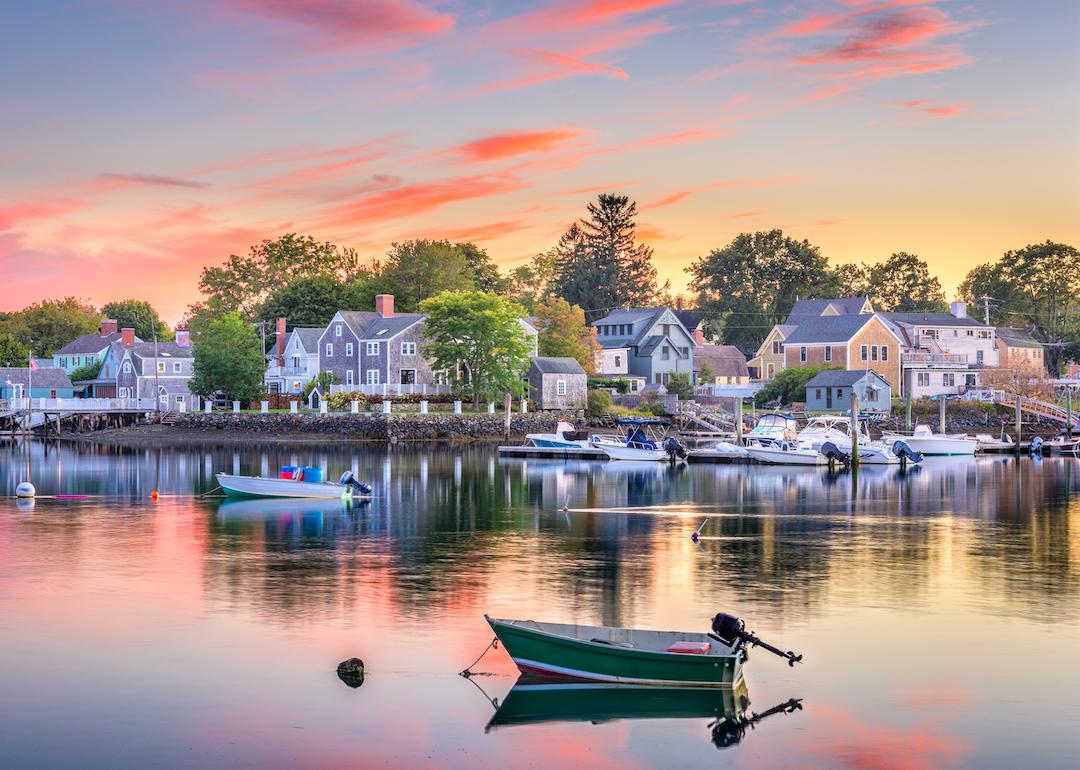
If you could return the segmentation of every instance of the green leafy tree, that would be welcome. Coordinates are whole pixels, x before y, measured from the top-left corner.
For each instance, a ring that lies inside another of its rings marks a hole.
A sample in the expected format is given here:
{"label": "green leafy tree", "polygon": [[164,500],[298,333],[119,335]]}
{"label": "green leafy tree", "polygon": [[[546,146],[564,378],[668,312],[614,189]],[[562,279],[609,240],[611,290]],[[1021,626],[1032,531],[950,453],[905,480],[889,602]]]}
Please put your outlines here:
{"label": "green leafy tree", "polygon": [[696,294],[696,306],[722,328],[721,336],[724,343],[751,349],[758,347],[772,326],[784,320],[798,297],[833,296],[838,287],[836,275],[830,271],[826,260],[812,244],[787,237],[779,229],[771,231],[739,234],[726,246],[698,258],[687,270],[691,275],[690,289]]}
{"label": "green leafy tree", "polygon": [[504,292],[508,297],[527,308],[531,313],[541,303],[552,297],[556,276],[557,248],[538,254],[528,264],[517,266],[507,277]]}
{"label": "green leafy tree", "polygon": [[904,252],[892,253],[887,260],[875,265],[863,265],[857,268],[853,266],[847,270],[855,276],[856,280],[849,283],[844,293],[850,296],[868,296],[875,309],[888,312],[895,311],[907,312],[916,311],[940,312],[947,309],[947,303],[938,278],[930,274],[928,264],[915,255]]}
{"label": "green leafy tree", "polygon": [[476,284],[464,252],[446,241],[420,240],[412,240],[393,244],[379,276],[387,292],[394,294],[396,308],[408,312],[416,311],[424,300],[443,291],[473,290]]}
{"label": "green leafy tree", "polygon": [[681,400],[689,399],[693,394],[693,386],[691,382],[690,377],[687,373],[676,373],[671,376],[668,383],[665,386],[669,394],[675,395]]}
{"label": "green leafy tree", "polygon": [[466,393],[471,394],[474,405],[478,406],[482,396],[497,398],[507,392],[518,395],[523,392],[522,375],[528,363],[530,347],[519,320],[525,312],[521,306],[499,295],[476,291],[447,291],[423,301],[420,308],[426,315],[424,355],[431,360],[433,370],[455,371],[460,364],[467,374],[461,386]]}
{"label": "green leafy tree", "polygon": [[329,392],[331,385],[338,383],[338,377],[333,371],[319,371],[306,385],[304,391],[304,399],[310,398],[311,393],[315,388],[319,388],[321,392],[325,394]]}
{"label": "green leafy tree", "polygon": [[30,346],[37,357],[50,357],[57,350],[78,337],[99,330],[102,316],[89,304],[72,296],[62,299],[45,300],[10,314],[0,327],[0,332],[12,335],[20,344]]}
{"label": "green leafy tree", "polygon": [[96,379],[100,371],[101,365],[100,361],[79,367],[70,373],[69,378],[72,382],[78,382]]}
{"label": "green leafy tree", "polygon": [[703,384],[714,383],[715,376],[711,368],[707,363],[702,363],[698,370],[698,379],[699,383]]}
{"label": "green leafy tree", "polygon": [[156,309],[147,301],[128,299],[108,303],[102,307],[101,312],[105,317],[116,320],[119,328],[134,328],[136,336],[144,340],[152,340],[156,331],[158,341],[173,339],[173,333],[161,319]]}
{"label": "green leafy tree", "polygon": [[480,290],[495,293],[505,293],[509,285],[508,280],[502,276],[498,268],[491,259],[486,250],[481,248],[470,242],[454,244],[454,248],[460,251],[465,258],[466,264],[473,277],[476,288]]}
{"label": "green leafy tree", "polygon": [[321,327],[326,325],[338,310],[350,310],[369,309],[371,305],[361,306],[356,303],[358,281],[353,284],[347,284],[334,276],[322,274],[297,278],[273,291],[262,304],[257,312],[258,319],[269,322],[278,317],[285,317],[289,327]]}
{"label": "green leafy tree", "polygon": [[596,339],[596,329],[586,324],[584,311],[578,306],[569,304],[566,300],[559,298],[552,298],[538,306],[535,312],[539,334],[538,347],[539,355],[547,357],[568,357],[576,359],[588,373],[594,373],[596,358],[600,351],[600,347]]}
{"label": "green leafy tree", "polygon": [[562,237],[555,249],[556,274],[555,285],[557,294],[570,303],[583,307],[590,322],[619,306],[637,306],[651,304],[657,297],[656,270],[652,260],[652,248],[636,241],[635,232],[636,203],[626,196],[600,194],[597,201],[588,203],[588,217],[573,224]]}
{"label": "green leafy tree", "polygon": [[591,389],[587,391],[587,412],[589,417],[601,417],[610,412],[612,404],[612,396],[607,390]]}
{"label": "green leafy tree", "polygon": [[221,392],[227,400],[250,402],[259,398],[265,391],[263,380],[265,362],[259,338],[253,327],[246,323],[239,313],[234,312],[223,315],[210,323],[203,334],[194,343],[194,374],[189,383],[189,390],[208,399]]}
{"label": "green leafy tree", "polygon": [[28,366],[29,360],[29,348],[18,341],[11,334],[5,333],[0,333],[0,366],[5,367],[24,367]]}
{"label": "green leafy tree", "polygon": [[986,313],[979,313],[976,309],[989,311],[989,322],[997,326],[1009,326],[1016,322],[1010,314],[1018,308],[1026,306],[1026,299],[1005,274],[1003,262],[980,264],[968,272],[958,288],[959,296],[970,304],[975,315],[983,318]]}
{"label": "green leafy tree", "polygon": [[840,367],[827,367],[802,366],[786,368],[755,394],[755,401],[758,406],[777,400],[784,404],[805,400],[805,389],[808,382],[819,373],[825,369],[834,369]]}
{"label": "green leafy tree", "polygon": [[291,233],[274,240],[265,240],[251,248],[246,256],[230,255],[223,265],[204,268],[201,274],[199,286],[208,306],[239,312],[251,319],[259,306],[273,290],[293,276],[326,275],[334,276],[341,280],[351,281],[365,271],[355,249],[341,247],[328,242],[318,242],[314,238]]}

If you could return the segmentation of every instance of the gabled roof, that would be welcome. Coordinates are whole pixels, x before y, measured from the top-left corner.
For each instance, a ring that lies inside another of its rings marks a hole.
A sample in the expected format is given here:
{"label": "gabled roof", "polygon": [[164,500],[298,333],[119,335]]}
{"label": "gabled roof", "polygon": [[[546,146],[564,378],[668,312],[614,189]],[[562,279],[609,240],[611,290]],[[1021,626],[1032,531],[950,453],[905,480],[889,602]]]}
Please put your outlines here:
{"label": "gabled roof", "polygon": [[807,383],[807,387],[849,387],[858,383],[868,376],[878,379],[888,384],[888,380],[873,370],[826,370],[819,373]]}
{"label": "gabled roof", "polygon": [[294,327],[291,333],[296,335],[306,352],[313,353],[318,351],[319,339],[326,328],[298,327]]}
{"label": "gabled roof", "polygon": [[874,316],[869,314],[855,315],[825,316],[813,318],[812,322],[800,324],[785,340],[785,345],[798,345],[836,343],[840,344],[847,343]]}
{"label": "gabled roof", "polygon": [[639,351],[639,355],[651,355],[659,345],[664,342],[668,342],[675,352],[678,357],[683,357],[679,346],[670,341],[670,338],[664,335],[651,335],[644,340],[638,343]]}
{"label": "gabled roof", "polygon": [[1042,344],[1032,336],[1028,330],[1024,329],[1009,327],[997,327],[996,332],[997,338],[1001,340],[1007,345],[1011,347],[1042,348]]}
{"label": "gabled roof", "polygon": [[889,312],[880,314],[887,319],[895,323],[913,326],[920,325],[948,326],[992,328],[982,322],[970,317],[960,318],[949,313],[933,312]]}
{"label": "gabled roof", "polygon": [[13,384],[28,385],[32,379],[32,385],[36,387],[53,389],[72,388],[72,383],[64,370],[58,367],[39,368],[33,372],[32,378],[27,367],[0,367],[0,385],[10,380]]}
{"label": "gabled roof", "polygon": [[531,365],[544,374],[579,374],[584,375],[585,371],[581,365],[576,359],[568,357],[537,357],[532,359]]}
{"label": "gabled roof", "polygon": [[396,314],[388,318],[377,315],[360,337],[363,340],[371,341],[391,338],[402,332],[411,326],[425,319],[424,314]]}
{"label": "gabled roof", "polygon": [[121,339],[123,335],[119,332],[103,335],[96,333],[83,335],[70,342],[54,353],[54,355],[66,356],[71,355],[82,355],[101,352],[113,342]]}
{"label": "gabled roof", "polygon": [[608,324],[635,323],[642,320],[655,318],[666,309],[664,308],[622,308],[611,311],[608,315],[593,322],[593,326]]}
{"label": "gabled roof", "polygon": [[[175,359],[189,359],[194,357],[193,347],[179,345],[174,342],[158,342],[156,346],[157,357]],[[140,360],[155,358],[155,342],[142,342],[125,349],[134,357]]]}
{"label": "gabled roof", "polygon": [[[378,316],[374,311],[339,311],[338,315],[353,332],[358,338],[362,336],[364,332]],[[333,322],[323,331],[328,331]]]}
{"label": "gabled roof", "polygon": [[838,315],[848,315],[869,314],[862,312],[868,301],[868,297],[862,296],[857,297],[814,299],[800,299],[795,302],[788,316],[787,323],[797,323],[808,318]]}
{"label": "gabled roof", "polygon": [[694,354],[695,366],[699,369],[702,364],[707,364],[714,376],[730,376],[745,377],[749,376],[746,358],[740,350],[735,345],[703,345],[696,349]]}
{"label": "gabled roof", "polygon": [[705,320],[705,313],[697,310],[679,310],[673,309],[672,312],[679,320],[687,330],[692,331],[702,324]]}

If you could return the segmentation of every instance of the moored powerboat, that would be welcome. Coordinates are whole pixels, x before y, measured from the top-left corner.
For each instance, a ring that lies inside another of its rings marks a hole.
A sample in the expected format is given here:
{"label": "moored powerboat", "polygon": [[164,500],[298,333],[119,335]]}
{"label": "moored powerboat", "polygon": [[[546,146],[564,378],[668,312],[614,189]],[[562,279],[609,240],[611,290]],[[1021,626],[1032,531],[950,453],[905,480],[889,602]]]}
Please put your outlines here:
{"label": "moored powerboat", "polygon": [[882,438],[884,442],[895,445],[895,441],[903,441],[912,451],[927,455],[947,456],[966,455],[974,455],[978,445],[978,441],[963,434],[935,434],[927,425],[917,425],[911,436],[893,432],[885,433]]}
{"label": "moored powerboat", "polygon": [[359,499],[371,496],[371,488],[355,479],[351,471],[346,471],[338,483],[324,482],[321,478],[317,481],[305,480],[302,474],[295,474],[285,477],[276,478],[244,476],[221,473],[215,474],[218,483],[227,496],[237,497],[284,498],[303,498],[328,500],[341,499]]}
{"label": "moored powerboat", "polygon": [[748,443],[746,448],[751,457],[758,462],[770,464],[795,465],[825,465],[829,463],[829,458],[819,450],[808,446],[803,446],[797,441],[780,440],[765,444],[753,443]]}
{"label": "moored powerboat", "polygon": [[626,436],[610,435],[593,435],[590,440],[590,446],[602,450],[611,460],[636,460],[661,461],[679,458],[684,460],[687,455],[686,448],[673,437],[661,435],[660,428],[671,426],[669,421],[656,418],[622,418],[616,421],[617,425],[626,429]]}
{"label": "moored powerboat", "polygon": [[578,449],[589,447],[589,441],[587,435],[576,433],[574,428],[569,422],[561,421],[557,424],[555,433],[547,434],[539,433],[526,435],[528,445],[543,448]]}

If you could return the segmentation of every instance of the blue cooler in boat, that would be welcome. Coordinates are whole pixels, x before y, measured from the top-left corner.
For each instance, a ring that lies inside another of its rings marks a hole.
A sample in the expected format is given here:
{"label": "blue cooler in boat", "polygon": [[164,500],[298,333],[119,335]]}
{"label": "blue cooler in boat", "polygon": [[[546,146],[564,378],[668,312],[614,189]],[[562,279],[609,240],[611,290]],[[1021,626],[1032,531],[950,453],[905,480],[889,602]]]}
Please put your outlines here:
{"label": "blue cooler in boat", "polygon": [[279,479],[292,479],[295,471],[297,470],[297,466],[281,466],[279,470]]}
{"label": "blue cooler in boat", "polygon": [[323,483],[323,474],[321,468],[309,467],[303,467],[303,481],[309,483]]}

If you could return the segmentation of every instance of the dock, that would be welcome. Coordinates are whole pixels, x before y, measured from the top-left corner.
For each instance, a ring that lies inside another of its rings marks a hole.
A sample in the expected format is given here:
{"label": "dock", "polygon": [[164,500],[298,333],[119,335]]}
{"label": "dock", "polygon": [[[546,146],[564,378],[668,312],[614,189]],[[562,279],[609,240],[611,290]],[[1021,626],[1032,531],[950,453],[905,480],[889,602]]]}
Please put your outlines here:
{"label": "dock", "polygon": [[519,445],[498,446],[498,454],[501,456],[531,458],[607,460],[607,456],[602,450],[591,447],[572,448],[542,447]]}

